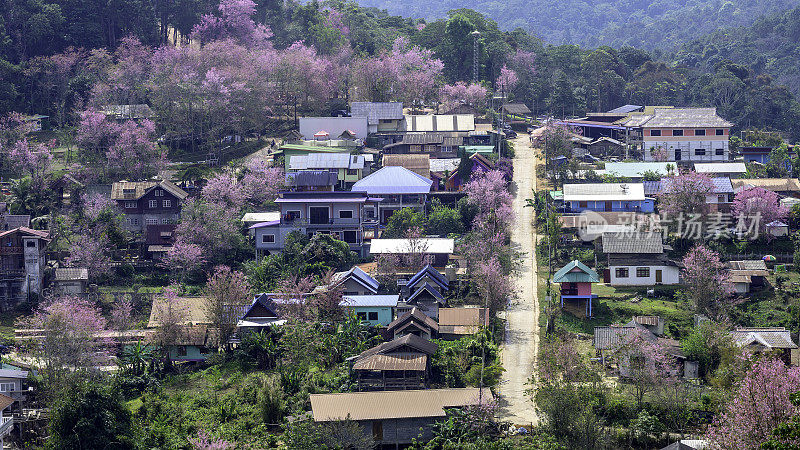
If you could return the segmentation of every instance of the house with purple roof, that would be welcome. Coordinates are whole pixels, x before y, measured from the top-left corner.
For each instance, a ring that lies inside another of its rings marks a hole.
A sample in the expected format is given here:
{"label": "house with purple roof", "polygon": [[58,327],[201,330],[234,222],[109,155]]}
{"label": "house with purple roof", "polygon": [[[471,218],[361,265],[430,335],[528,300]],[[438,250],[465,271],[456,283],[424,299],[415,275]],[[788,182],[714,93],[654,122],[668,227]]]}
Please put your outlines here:
{"label": "house with purple roof", "polygon": [[428,194],[431,190],[433,181],[401,166],[386,166],[353,184],[352,191],[364,191],[371,197],[379,198],[383,201],[374,204],[375,214],[381,224],[386,224],[393,213],[398,210],[405,208],[411,208],[422,211]]}
{"label": "house with purple roof", "polygon": [[[734,196],[734,189],[731,181],[729,177],[711,177],[712,185],[712,190],[706,197],[706,203],[709,207],[709,212],[714,213],[718,212],[722,213],[726,213],[730,212]],[[659,181],[643,181],[644,187],[645,195],[655,197],[665,193],[669,193],[671,178],[663,178]]]}
{"label": "house with purple roof", "polygon": [[256,242],[256,257],[282,252],[286,237],[293,231],[298,231],[312,237],[316,234],[328,234],[349,244],[350,249],[364,256],[367,250],[364,244],[364,233],[374,234],[377,228],[376,207],[382,200],[371,196],[364,191],[317,191],[313,192],[281,192],[275,202],[280,207],[280,215],[278,220],[257,223],[251,226]]}

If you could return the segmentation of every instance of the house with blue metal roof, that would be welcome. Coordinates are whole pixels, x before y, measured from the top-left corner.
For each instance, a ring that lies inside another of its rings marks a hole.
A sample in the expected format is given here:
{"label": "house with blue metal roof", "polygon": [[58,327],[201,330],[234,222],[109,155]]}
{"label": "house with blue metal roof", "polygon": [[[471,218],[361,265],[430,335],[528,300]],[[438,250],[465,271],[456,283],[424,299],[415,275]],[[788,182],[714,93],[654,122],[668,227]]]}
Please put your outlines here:
{"label": "house with blue metal roof", "polygon": [[375,213],[381,224],[386,224],[393,213],[398,210],[405,208],[411,208],[423,211],[427,196],[431,189],[433,181],[401,166],[386,166],[354,183],[352,190],[366,192],[371,197],[383,199],[380,203],[375,205]]}
{"label": "house with blue metal roof", "polygon": [[[592,317],[592,299],[597,298],[597,294],[592,294],[592,283],[599,283],[600,279],[596,271],[595,271],[579,261],[574,260],[569,263],[557,271],[553,276],[553,282],[560,284],[561,307],[580,317]],[[568,306],[565,308],[565,300]]]}
{"label": "house with blue metal roof", "polygon": [[394,320],[394,313],[399,301],[399,294],[391,295],[344,295],[339,305],[356,314],[358,319],[372,326],[387,326]]}
{"label": "house with blue metal roof", "polygon": [[377,294],[380,284],[377,280],[361,269],[356,265],[346,272],[339,272],[334,275],[334,286],[342,289],[344,295],[368,295]]}

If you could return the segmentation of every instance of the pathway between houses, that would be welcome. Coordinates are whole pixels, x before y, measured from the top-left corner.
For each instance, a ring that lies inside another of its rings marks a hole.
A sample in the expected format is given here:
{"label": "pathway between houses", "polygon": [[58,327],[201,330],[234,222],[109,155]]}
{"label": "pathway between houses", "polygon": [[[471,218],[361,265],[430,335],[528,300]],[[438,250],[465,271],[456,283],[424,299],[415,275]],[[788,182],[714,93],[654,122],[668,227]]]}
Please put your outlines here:
{"label": "pathway between houses", "polygon": [[536,424],[538,420],[533,403],[524,392],[534,369],[538,350],[539,328],[539,309],[537,293],[537,271],[534,245],[533,208],[525,208],[526,198],[531,198],[536,187],[535,153],[530,143],[528,134],[520,133],[518,138],[514,140],[515,156],[513,161],[514,178],[517,188],[513,206],[516,217],[516,223],[512,231],[512,243],[518,251],[522,253],[522,263],[520,272],[515,281],[517,297],[508,307],[505,313],[506,322],[505,341],[502,351],[502,362],[505,370],[498,388],[500,396],[498,403],[500,419],[518,425]]}

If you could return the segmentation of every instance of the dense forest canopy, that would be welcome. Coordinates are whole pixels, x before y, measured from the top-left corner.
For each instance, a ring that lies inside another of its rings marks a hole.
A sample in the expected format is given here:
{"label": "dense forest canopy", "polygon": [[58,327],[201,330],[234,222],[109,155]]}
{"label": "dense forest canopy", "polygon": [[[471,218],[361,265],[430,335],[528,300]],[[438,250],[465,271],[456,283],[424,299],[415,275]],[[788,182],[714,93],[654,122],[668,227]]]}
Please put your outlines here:
{"label": "dense forest canopy", "polygon": [[604,0],[579,1],[575,0],[514,0],[504,1],[482,0],[448,0],[437,2],[410,0],[400,2],[383,0],[359,0],[362,5],[384,8],[391,13],[434,20],[445,16],[449,10],[468,7],[480,12],[495,20],[508,30],[522,28],[550,43],[576,44],[591,47],[606,45],[617,47],[628,45],[646,49],[667,48],[725,27],[749,25],[760,16],[798,5],[798,0],[670,0],[648,1]]}
{"label": "dense forest canopy", "polygon": [[[514,101],[526,102],[535,113],[569,117],[631,104],[717,107],[722,116],[744,128],[755,127],[782,131],[793,140],[799,138],[800,106],[790,90],[763,73],[781,67],[788,76],[795,68],[789,42],[795,36],[792,13],[760,20],[752,28],[732,30],[730,36],[768,35],[764,30],[776,23],[774,34],[787,43],[773,50],[785,58],[747,59],[763,42],[741,45],[733,38],[718,44],[712,36],[683,47],[675,56],[676,65],[661,51],[650,51],[632,46],[585,47],[550,44],[519,28],[506,32],[497,22],[472,9],[450,10],[444,18],[430,22],[390,15],[386,11],[341,1],[299,3],[289,0],[252,3],[232,0],[219,8],[209,0],[181,0],[175,3],[138,0],[112,4],[62,0],[7,0],[0,15],[0,114],[12,111],[50,115],[57,125],[77,125],[82,110],[118,103],[147,103],[157,112],[156,133],[181,136],[189,125],[205,136],[264,129],[264,109],[274,114],[327,114],[355,96],[364,100],[445,103],[472,81],[474,31],[479,31],[478,89],[501,89]],[[219,81],[220,74],[233,103],[221,106],[217,98],[205,102],[210,114],[197,122],[196,101],[185,95],[208,95],[211,77]],[[173,85],[176,70],[189,70],[196,78],[192,93],[181,83]],[[241,120],[227,121],[228,114],[215,115],[212,108],[234,108]],[[186,123],[176,119],[175,107],[186,106]],[[736,23],[736,9],[729,11],[730,23]],[[229,39],[200,46],[227,34]],[[246,88],[239,96],[229,89]],[[776,73],[776,80],[792,80]]]}
{"label": "dense forest canopy", "polygon": [[674,59],[678,64],[703,70],[713,70],[719,63],[729,60],[746,67],[754,73],[770,74],[777,84],[785,85],[796,94],[800,93],[800,19],[800,7],[759,18],[751,26],[722,29],[685,44],[674,54]]}

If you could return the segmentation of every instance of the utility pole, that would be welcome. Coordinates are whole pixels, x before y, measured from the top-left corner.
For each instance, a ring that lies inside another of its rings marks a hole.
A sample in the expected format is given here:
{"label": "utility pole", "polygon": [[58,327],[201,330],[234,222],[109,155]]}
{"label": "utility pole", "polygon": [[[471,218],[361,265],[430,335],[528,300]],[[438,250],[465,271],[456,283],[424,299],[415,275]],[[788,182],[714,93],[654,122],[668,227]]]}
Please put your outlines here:
{"label": "utility pole", "polygon": [[479,44],[478,40],[480,36],[480,32],[476,30],[469,34],[471,34],[473,38],[473,59],[472,63],[473,79],[473,83],[477,83],[478,81],[479,63],[478,65],[479,53]]}

